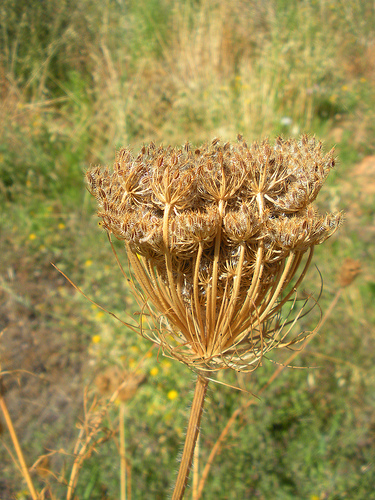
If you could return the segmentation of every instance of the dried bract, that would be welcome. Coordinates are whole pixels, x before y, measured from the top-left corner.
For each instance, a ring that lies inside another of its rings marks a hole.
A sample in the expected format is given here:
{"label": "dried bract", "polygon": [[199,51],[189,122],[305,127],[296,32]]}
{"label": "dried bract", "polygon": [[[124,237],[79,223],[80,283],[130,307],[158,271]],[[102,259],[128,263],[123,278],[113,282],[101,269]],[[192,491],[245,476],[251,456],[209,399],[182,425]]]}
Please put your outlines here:
{"label": "dried bract", "polygon": [[312,205],[330,170],[334,165],[333,151],[323,155],[321,143],[306,135],[299,140],[278,138],[273,146],[267,140],[248,146],[240,136],[237,143],[221,145],[217,139],[194,150],[188,143],[181,149],[157,147],[152,143],[135,157],[126,147],[118,153],[113,170],[94,168],[87,172],[88,187],[99,203],[99,216],[105,229],[124,241],[131,269],[144,294],[144,299],[153,305],[158,328],[144,334],[160,345],[165,352],[185,363],[200,370],[215,370],[228,367],[238,370],[250,370],[256,367],[265,353],[274,348],[288,345],[301,340],[301,336],[287,341],[280,320],[280,308],[292,297],[302,280],[311,261],[314,246],[321,243],[335,232],[340,223],[340,214],[318,215]]}

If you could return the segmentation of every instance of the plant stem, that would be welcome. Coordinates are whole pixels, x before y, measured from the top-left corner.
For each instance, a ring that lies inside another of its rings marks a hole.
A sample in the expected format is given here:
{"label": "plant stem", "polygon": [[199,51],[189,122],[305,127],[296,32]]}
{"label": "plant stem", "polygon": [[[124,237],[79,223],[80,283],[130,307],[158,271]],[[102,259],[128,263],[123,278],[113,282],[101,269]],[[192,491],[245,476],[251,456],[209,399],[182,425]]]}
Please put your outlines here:
{"label": "plant stem", "polygon": [[13,424],[6,405],[1,392],[1,386],[0,389],[0,407],[2,411],[14,446],[24,478],[26,481],[30,494],[33,500],[37,500],[38,496],[33,484],[27,467],[24,458]]}
{"label": "plant stem", "polygon": [[200,445],[199,447],[200,436],[200,432],[199,432],[194,452],[193,461],[193,474],[192,495],[192,500],[196,500],[197,496],[199,479],[199,453]]}
{"label": "plant stem", "polygon": [[126,469],[125,446],[125,404],[122,400],[120,404],[119,421],[120,448],[120,462],[121,468],[120,466],[121,472],[121,497],[120,495],[121,500],[126,500]]}
{"label": "plant stem", "polygon": [[181,500],[183,497],[192,463],[194,451],[199,432],[200,423],[208,384],[208,380],[198,374],[191,410],[185,441],[183,453],[174,491],[172,496],[172,500]]}

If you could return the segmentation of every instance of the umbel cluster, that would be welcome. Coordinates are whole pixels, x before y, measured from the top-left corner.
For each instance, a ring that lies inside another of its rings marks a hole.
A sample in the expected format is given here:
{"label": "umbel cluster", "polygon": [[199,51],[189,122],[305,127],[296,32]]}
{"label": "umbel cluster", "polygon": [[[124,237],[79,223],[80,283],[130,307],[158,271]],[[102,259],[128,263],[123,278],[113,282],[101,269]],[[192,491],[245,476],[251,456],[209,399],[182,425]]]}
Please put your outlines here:
{"label": "umbel cluster", "polygon": [[182,148],[158,147],[153,143],[143,147],[136,157],[128,147],[119,151],[113,169],[94,167],[87,172],[88,187],[97,200],[103,227],[124,242],[132,272],[154,317],[154,327],[146,334],[168,354],[199,370],[215,370],[228,367],[238,370],[252,370],[259,364],[263,355],[271,349],[292,344],[304,337],[285,339],[292,321],[281,322],[280,311],[283,304],[293,299],[311,261],[314,246],[323,242],[336,231],[340,223],[340,214],[319,215],[312,204],[334,163],[333,151],[323,154],[321,143],[305,135],[299,140],[277,138],[273,145],[267,140],[249,145],[239,135],[237,143],[222,143],[217,139],[196,149],[187,143]]}

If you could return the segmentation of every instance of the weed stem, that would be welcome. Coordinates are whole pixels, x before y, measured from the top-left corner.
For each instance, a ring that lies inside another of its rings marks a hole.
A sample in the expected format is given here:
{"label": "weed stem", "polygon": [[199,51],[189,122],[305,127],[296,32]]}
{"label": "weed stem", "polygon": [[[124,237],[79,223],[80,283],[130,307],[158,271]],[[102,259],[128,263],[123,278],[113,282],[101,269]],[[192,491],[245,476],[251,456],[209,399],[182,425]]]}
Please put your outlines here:
{"label": "weed stem", "polygon": [[172,500],[181,500],[183,497],[192,463],[194,451],[199,432],[201,418],[208,384],[208,380],[198,374],[191,410],[182,458],[176,482],[174,491],[172,496]]}
{"label": "weed stem", "polygon": [[121,497],[120,495],[121,500],[126,500],[126,461],[125,452],[126,448],[125,439],[125,404],[123,401],[120,403],[119,418],[119,423],[120,445],[120,462],[121,468],[120,466],[121,472]]}
{"label": "weed stem", "polygon": [[24,479],[26,480],[29,491],[31,496],[33,500],[37,500],[38,496],[33,484],[27,467],[24,458],[12,421],[10,416],[4,399],[1,393],[1,387],[0,389],[0,407],[3,413],[5,421],[8,427],[9,432],[17,455]]}

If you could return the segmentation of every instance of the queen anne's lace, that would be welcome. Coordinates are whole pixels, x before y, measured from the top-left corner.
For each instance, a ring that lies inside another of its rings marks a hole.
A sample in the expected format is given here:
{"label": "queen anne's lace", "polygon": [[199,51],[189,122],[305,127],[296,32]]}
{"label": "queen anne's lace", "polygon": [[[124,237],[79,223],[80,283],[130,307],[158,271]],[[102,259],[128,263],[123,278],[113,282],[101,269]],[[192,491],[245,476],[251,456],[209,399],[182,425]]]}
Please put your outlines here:
{"label": "queen anne's lace", "polygon": [[[134,157],[129,149],[121,149],[112,170],[95,167],[87,172],[88,187],[99,203],[99,215],[106,230],[124,241],[132,271],[144,294],[161,316],[157,323],[162,326],[148,336],[175,358],[197,368],[213,370],[228,367],[239,370],[254,369],[268,350],[300,341],[302,336],[286,341],[279,315],[281,307],[293,294],[301,282],[311,261],[314,245],[321,243],[335,232],[340,223],[340,214],[318,215],[311,205],[334,163],[333,151],[323,156],[321,143],[304,135],[299,141],[278,139],[272,147],[267,140],[249,146],[239,137],[238,143],[221,145],[217,139],[194,150],[188,143],[181,149],[157,147],[152,143]],[[297,273],[305,253],[307,258],[301,272]]]}

